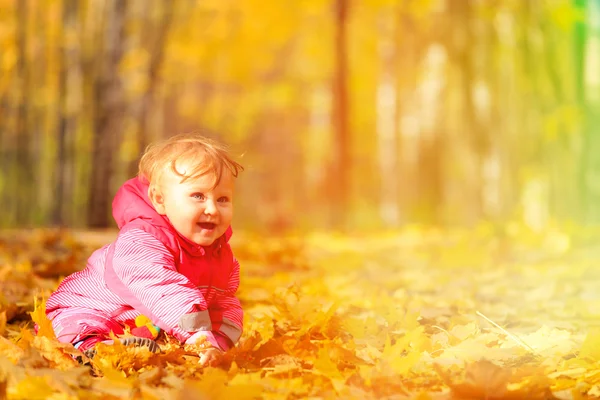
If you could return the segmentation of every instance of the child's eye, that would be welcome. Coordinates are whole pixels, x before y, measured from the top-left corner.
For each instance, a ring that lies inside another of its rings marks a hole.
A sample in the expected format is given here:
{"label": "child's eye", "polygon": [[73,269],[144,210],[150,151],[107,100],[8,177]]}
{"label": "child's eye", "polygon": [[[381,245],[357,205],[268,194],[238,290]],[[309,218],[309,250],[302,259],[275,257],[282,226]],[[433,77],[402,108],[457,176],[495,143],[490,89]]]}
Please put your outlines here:
{"label": "child's eye", "polygon": [[218,202],[223,203],[229,202],[229,198],[227,197],[220,197],[218,200]]}
{"label": "child's eye", "polygon": [[205,198],[204,194],[202,193],[195,193],[190,197],[194,197],[192,198],[199,200],[204,200]]}

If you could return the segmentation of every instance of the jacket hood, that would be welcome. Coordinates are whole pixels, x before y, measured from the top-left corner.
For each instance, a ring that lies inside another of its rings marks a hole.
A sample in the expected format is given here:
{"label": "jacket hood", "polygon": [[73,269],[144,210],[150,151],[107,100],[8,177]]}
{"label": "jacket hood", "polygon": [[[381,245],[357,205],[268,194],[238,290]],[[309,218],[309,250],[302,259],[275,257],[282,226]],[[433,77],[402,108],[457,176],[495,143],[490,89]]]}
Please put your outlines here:
{"label": "jacket hood", "polygon": [[[148,196],[148,191],[149,185],[136,177],[127,181],[120,187],[115,196],[112,203],[113,217],[119,229],[123,228],[127,224],[135,220],[142,220],[156,227],[168,230],[175,233],[181,245],[189,250],[194,250],[202,246],[196,244],[183,236],[177,232],[168,219],[168,217],[158,214],[151,202]],[[232,230],[229,226],[225,233],[209,247],[219,248],[223,241],[228,242],[232,234]]]}

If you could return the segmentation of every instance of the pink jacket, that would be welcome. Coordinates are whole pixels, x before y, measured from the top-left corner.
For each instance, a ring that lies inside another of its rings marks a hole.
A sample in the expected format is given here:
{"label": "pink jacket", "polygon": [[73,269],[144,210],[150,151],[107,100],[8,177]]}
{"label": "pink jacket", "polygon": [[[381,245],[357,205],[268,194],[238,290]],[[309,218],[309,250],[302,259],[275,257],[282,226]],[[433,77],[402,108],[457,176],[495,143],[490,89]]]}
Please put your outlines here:
{"label": "pink jacket", "polygon": [[[148,185],[135,178],[126,182],[118,191],[113,202],[113,216],[120,229],[119,235],[115,241],[95,251],[88,260],[86,268],[65,278],[47,301],[46,313],[51,321],[67,310],[82,309],[82,315],[88,315],[90,310],[97,310],[101,315],[123,324],[141,314],[150,318],[155,325],[184,342],[198,331],[213,331],[226,337],[234,344],[242,334],[243,314],[239,300],[235,296],[239,283],[239,264],[234,257],[228,241],[232,233],[231,227],[209,247],[199,246],[179,234],[172,226],[166,216],[158,215],[147,196]],[[74,337],[80,333],[70,322],[64,326],[53,324],[58,337]]]}

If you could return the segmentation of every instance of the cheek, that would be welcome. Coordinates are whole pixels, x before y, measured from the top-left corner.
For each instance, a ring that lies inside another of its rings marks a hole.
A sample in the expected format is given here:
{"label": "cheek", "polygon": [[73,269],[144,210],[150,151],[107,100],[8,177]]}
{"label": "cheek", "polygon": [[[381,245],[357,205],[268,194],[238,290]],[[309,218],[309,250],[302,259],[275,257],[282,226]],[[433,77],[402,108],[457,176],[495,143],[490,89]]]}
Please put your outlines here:
{"label": "cheek", "polygon": [[233,214],[233,209],[230,207],[228,207],[221,210],[221,214],[224,219],[231,219]]}

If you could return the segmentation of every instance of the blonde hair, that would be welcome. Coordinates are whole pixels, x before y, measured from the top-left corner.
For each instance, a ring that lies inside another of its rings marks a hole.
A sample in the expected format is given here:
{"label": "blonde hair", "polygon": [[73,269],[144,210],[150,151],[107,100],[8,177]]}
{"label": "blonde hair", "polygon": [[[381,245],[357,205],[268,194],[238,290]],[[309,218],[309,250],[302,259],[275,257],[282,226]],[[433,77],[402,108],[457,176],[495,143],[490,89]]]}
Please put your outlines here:
{"label": "blonde hair", "polygon": [[[146,149],[139,163],[138,178],[150,184],[156,184],[164,171],[168,168],[175,174],[182,178],[181,182],[199,177],[208,173],[214,173],[216,179],[214,184],[215,188],[220,182],[224,169],[228,169],[235,178],[244,168],[231,158],[225,146],[215,141],[197,134],[190,133],[172,136],[167,139],[150,144]],[[193,166],[192,170],[182,173],[177,169],[177,165],[186,162]]]}

